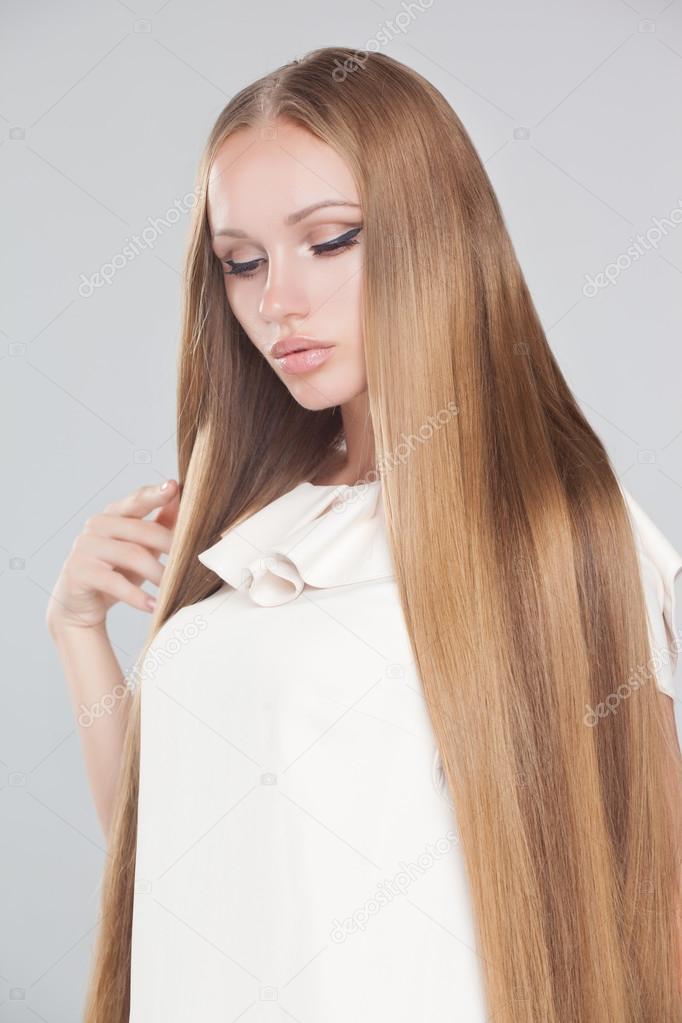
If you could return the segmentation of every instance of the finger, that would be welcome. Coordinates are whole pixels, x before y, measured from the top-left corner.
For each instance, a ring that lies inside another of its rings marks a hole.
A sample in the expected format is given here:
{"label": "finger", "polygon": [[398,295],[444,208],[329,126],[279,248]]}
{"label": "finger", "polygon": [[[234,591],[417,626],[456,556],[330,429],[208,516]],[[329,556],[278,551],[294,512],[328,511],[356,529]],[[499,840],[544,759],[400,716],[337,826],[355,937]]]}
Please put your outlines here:
{"label": "finger", "polygon": [[173,498],[166,504],[162,507],[153,520],[163,526],[172,529],[175,525],[177,518],[181,496],[178,489]]}
{"label": "finger", "polygon": [[164,572],[164,567],[154,555],[145,548],[133,543],[92,534],[80,534],[74,546],[76,551],[80,557],[99,560],[114,569],[121,568],[135,572],[159,586]]}
{"label": "finger", "polygon": [[139,587],[130,582],[116,570],[96,560],[90,560],[85,567],[84,576],[88,587],[125,603],[140,610],[150,611],[147,601],[154,598]]}
{"label": "finger", "polygon": [[102,513],[91,517],[84,523],[83,534],[92,534],[122,540],[126,540],[163,553],[169,553],[172,540],[172,531],[165,526],[153,520],[143,520],[116,515]]}
{"label": "finger", "polygon": [[109,514],[142,518],[158,507],[162,507],[171,501],[177,492],[179,484],[173,480],[168,480],[165,489],[161,489],[163,485],[145,485],[138,488],[119,500],[112,502],[105,507],[104,512]]}

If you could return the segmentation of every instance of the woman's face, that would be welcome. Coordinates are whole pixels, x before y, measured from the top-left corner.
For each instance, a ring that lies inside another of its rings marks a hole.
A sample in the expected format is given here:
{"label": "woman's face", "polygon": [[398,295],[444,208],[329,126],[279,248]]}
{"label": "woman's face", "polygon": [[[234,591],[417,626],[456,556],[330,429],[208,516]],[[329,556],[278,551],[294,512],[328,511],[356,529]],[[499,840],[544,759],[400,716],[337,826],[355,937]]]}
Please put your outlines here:
{"label": "woman's face", "polygon": [[[315,410],[343,404],[367,389],[361,333],[361,286],[363,254],[362,214],[350,168],[331,147],[291,121],[277,120],[270,130],[243,127],[223,142],[211,168],[208,192],[208,215],[214,251],[223,268],[227,302],[249,338],[302,407]],[[288,358],[279,358],[281,346],[274,346],[291,338],[319,341],[326,349]]]}

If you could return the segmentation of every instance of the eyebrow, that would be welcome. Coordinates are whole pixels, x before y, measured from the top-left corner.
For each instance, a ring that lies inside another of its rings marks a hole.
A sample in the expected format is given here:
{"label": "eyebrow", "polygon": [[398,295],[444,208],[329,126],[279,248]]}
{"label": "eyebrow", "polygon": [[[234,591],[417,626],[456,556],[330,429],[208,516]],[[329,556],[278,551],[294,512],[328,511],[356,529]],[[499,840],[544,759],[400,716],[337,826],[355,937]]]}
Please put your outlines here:
{"label": "eyebrow", "polygon": [[[359,204],[348,201],[341,201],[334,199],[327,199],[310,205],[287,216],[284,221],[285,226],[292,226],[308,216],[315,211],[321,208],[328,207],[350,207],[359,208]],[[233,228],[225,227],[215,232],[212,236],[214,238],[225,235],[237,238],[249,238],[246,232]]]}

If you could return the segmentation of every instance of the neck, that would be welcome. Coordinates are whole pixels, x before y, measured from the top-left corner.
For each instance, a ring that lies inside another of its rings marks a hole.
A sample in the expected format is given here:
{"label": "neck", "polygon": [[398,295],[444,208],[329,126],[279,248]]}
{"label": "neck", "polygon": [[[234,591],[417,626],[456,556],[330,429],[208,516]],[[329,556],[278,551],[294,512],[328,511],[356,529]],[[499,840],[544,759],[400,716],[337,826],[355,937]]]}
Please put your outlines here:
{"label": "neck", "polygon": [[335,453],[325,466],[320,468],[316,482],[321,485],[341,483],[353,485],[359,482],[376,480],[375,451],[370,418],[367,391],[363,392],[341,406],[341,411],[346,449]]}

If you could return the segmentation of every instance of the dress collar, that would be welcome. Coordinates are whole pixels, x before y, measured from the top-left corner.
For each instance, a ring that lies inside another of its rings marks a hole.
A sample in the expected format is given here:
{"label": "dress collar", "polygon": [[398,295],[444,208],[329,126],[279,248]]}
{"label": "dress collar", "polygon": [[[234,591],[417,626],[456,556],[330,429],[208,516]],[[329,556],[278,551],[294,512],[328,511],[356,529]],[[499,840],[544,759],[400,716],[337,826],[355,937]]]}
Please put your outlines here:
{"label": "dress collar", "polygon": [[299,596],[305,584],[320,588],[340,586],[377,579],[393,577],[394,571],[386,534],[381,480],[355,485],[318,485],[302,482],[229,530],[212,546],[198,554],[198,559],[230,585],[247,593],[256,604],[272,606],[290,601]]}

